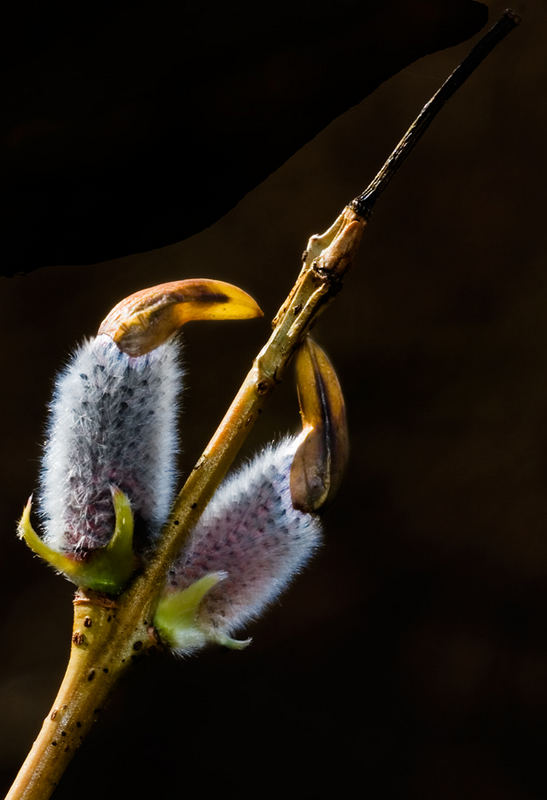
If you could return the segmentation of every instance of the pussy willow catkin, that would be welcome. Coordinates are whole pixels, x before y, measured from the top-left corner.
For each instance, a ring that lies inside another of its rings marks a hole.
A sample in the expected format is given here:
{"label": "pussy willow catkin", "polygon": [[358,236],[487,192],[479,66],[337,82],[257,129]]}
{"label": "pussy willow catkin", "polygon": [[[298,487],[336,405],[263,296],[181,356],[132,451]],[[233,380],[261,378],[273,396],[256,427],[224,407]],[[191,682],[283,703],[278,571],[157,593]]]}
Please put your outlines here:
{"label": "pussy willow catkin", "polygon": [[57,379],[50,409],[50,416],[42,464],[39,497],[46,541],[52,548],[84,557],[89,552],[108,543],[114,530],[114,512],[110,487],[115,485],[128,495],[135,518],[137,543],[144,544],[156,536],[168,513],[173,496],[175,472],[177,401],[181,385],[182,372],[179,362],[179,346],[173,338],[145,356],[131,357],[120,351],[108,336],[101,335],[87,341],[75,352],[67,366]]}
{"label": "pussy willow catkin", "polygon": [[[180,592],[208,574],[218,572],[226,573],[224,579],[208,591],[201,602],[196,623],[206,634],[228,635],[248,621],[256,617],[275,599],[307,561],[320,544],[321,526],[317,516],[297,510],[293,507],[290,490],[290,471],[299,438],[289,437],[274,446],[270,446],[222,484],[205,511],[191,535],[187,545],[169,572],[165,593]],[[203,643],[183,627],[179,630],[173,625],[171,644],[178,652],[186,652]]]}

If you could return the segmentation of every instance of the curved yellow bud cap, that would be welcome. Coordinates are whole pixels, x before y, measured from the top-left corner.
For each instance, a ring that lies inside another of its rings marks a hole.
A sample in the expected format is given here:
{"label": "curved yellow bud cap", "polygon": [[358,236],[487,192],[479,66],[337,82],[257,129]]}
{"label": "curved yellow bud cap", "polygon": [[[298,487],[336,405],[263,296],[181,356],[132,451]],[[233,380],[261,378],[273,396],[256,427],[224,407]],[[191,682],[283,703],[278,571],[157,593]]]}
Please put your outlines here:
{"label": "curved yellow bud cap", "polygon": [[190,279],[160,284],[137,292],[124,299],[114,307],[100,325],[98,333],[109,335],[121,350],[131,356],[144,355],[159,346],[188,322],[198,320],[250,319],[262,316],[262,311],[252,297],[234,285],[221,281],[206,279]]}
{"label": "curved yellow bud cap", "polygon": [[295,508],[305,512],[316,511],[334,496],[340,484],[348,459],[349,445],[344,398],[336,373],[326,353],[308,336],[297,353],[295,362],[298,395],[303,428],[303,438],[295,454],[291,469],[290,486],[292,501]]}

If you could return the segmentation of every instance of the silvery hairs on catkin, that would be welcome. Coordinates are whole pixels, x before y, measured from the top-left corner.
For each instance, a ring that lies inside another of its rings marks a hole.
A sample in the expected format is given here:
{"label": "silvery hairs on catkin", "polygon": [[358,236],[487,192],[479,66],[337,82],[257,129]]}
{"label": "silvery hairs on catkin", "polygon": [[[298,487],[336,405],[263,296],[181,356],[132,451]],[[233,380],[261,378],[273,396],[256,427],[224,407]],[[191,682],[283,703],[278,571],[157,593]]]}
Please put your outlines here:
{"label": "silvery hairs on catkin", "polygon": [[276,445],[268,447],[234,475],[225,480],[205,510],[181,555],[169,572],[166,591],[182,590],[210,572],[224,572],[228,575],[206,594],[200,605],[199,618],[202,625],[230,633],[248,620],[256,617],[266,605],[273,601],[308,560],[320,543],[321,527],[318,517],[293,509],[290,488],[290,470],[299,439],[288,436]]}
{"label": "silvery hairs on catkin", "polygon": [[110,487],[114,484],[128,495],[137,524],[141,524],[149,540],[157,534],[168,514],[174,491],[178,398],[183,373],[179,363],[179,343],[172,339],[145,356],[131,357],[120,351],[108,336],[100,335],[83,343],[57,378],[52,401],[40,479],[40,504],[46,532],[45,541],[55,549],[82,555],[109,542],[114,530],[115,519]]}

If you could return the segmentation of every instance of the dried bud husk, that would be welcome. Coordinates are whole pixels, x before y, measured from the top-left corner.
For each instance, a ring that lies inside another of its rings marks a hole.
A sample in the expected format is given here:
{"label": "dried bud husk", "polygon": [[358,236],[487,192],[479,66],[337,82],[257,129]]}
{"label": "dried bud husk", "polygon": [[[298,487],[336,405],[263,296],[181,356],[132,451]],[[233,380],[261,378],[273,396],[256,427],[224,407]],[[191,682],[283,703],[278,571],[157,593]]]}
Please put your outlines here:
{"label": "dried bud husk", "polygon": [[132,356],[144,355],[166,341],[186,323],[195,320],[227,320],[256,318],[262,316],[262,312],[251,296],[234,285],[221,281],[206,279],[189,279],[161,284],[134,293],[117,304],[102,322],[98,333],[109,335],[122,351]]}
{"label": "dried bud husk", "polygon": [[341,482],[347,463],[349,451],[349,444],[344,397],[335,371],[325,352],[308,336],[297,354],[295,364],[298,395],[303,428],[303,435],[291,468],[290,485],[293,504],[297,509],[308,512],[317,511],[334,497]]}

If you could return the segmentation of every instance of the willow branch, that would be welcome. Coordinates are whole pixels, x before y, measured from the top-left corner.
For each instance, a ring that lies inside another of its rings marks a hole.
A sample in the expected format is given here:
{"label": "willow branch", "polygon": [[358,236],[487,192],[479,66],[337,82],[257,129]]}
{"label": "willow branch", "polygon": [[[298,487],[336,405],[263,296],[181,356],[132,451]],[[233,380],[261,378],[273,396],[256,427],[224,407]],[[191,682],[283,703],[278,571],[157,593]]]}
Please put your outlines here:
{"label": "willow branch", "polygon": [[512,9],[507,9],[500,18],[477,43],[461,63],[455,69],[422,109],[420,113],[399,142],[380,170],[362,194],[355,198],[350,205],[361,216],[368,219],[377,200],[401,165],[425,132],[434,118],[445,104],[470,76],[502,39],[520,23],[520,18]]}
{"label": "willow branch", "polygon": [[427,104],[367,189],[346,207],[324,235],[311,237],[303,257],[303,266],[295,284],[274,320],[272,334],[258,355],[228,411],[177,497],[159,543],[146,568],[115,601],[93,592],[77,593],[71,654],[68,669],[56,700],[6,800],[47,800],[78,746],[95,719],[112,686],[134,658],[158,644],[151,621],[159,593],[163,587],[167,571],[227,471],[292,356],[323,310],[339,291],[344,277],[356,255],[373,204],[442,106],[492,49],[519,21],[509,10],[485,36]]}

